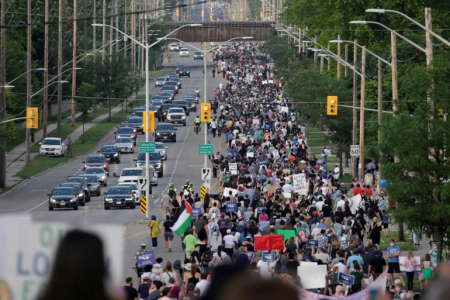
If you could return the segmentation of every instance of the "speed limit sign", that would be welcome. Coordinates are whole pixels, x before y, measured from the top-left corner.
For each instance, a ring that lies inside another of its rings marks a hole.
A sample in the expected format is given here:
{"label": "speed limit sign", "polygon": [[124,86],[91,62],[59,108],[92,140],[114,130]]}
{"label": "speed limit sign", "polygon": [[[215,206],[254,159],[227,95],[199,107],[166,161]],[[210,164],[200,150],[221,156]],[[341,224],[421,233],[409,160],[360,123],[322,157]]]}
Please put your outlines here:
{"label": "speed limit sign", "polygon": [[360,152],[359,145],[351,145],[350,148],[350,156],[355,158],[360,156]]}

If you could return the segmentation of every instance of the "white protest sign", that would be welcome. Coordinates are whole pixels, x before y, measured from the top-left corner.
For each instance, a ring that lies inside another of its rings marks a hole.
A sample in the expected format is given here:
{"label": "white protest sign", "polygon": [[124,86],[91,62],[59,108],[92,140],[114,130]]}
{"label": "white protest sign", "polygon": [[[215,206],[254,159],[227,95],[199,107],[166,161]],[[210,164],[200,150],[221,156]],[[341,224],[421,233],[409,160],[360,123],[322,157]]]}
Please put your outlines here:
{"label": "white protest sign", "polygon": [[269,85],[270,84],[273,84],[275,82],[272,80],[268,80]]}
{"label": "white protest sign", "polygon": [[281,112],[285,112],[288,113],[289,112],[289,108],[287,107],[281,107]]}
{"label": "white protest sign", "polygon": [[[414,264],[418,265],[413,268],[417,271],[421,271],[422,270],[421,265],[421,260],[419,256],[415,256],[414,258],[413,256],[414,262]],[[406,271],[406,267],[404,266],[406,257],[401,256],[399,257],[400,271]]]}
{"label": "white protest sign", "polygon": [[267,80],[263,80],[265,81],[262,81],[262,84],[267,84]]}
{"label": "white protest sign", "polygon": [[352,214],[356,214],[356,211],[361,201],[361,196],[359,193],[358,195],[351,197],[349,203]]}
{"label": "white protest sign", "polygon": [[236,175],[238,174],[237,169],[237,163],[229,163],[229,169],[231,173],[231,174]]}
{"label": "white protest sign", "polygon": [[298,275],[300,278],[303,289],[311,289],[324,288],[326,284],[325,280],[325,276],[327,273],[327,265],[318,265],[314,266],[299,266],[297,269]]}
{"label": "white protest sign", "polygon": [[[32,221],[32,216],[29,214],[12,214],[10,215],[5,215],[0,218],[0,241],[6,241],[7,232],[7,228],[8,224],[17,223],[31,223]],[[5,242],[1,242],[0,245],[0,278],[4,278],[5,276],[5,265],[4,261],[6,253],[7,244]]]}
{"label": "white protest sign", "polygon": [[[117,225],[98,225],[90,227],[86,227],[82,225],[74,225],[63,223],[40,223],[18,224],[8,224],[6,240],[1,242],[7,244],[5,259],[5,278],[10,286],[13,299],[32,300],[36,299],[43,288],[53,268],[53,263],[59,243],[59,242],[66,232],[72,229],[77,229],[96,234],[103,241],[104,257],[107,264],[109,276],[108,282],[111,286],[123,284],[123,272],[122,268],[123,256],[122,227]],[[70,256],[66,259],[73,259]]]}
{"label": "white protest sign", "polygon": [[235,189],[228,188],[224,188],[223,195],[226,197],[230,196],[229,195],[230,190],[232,193],[232,195],[234,198],[237,193],[237,190]]}
{"label": "white protest sign", "polygon": [[247,155],[247,157],[254,157],[254,153],[252,152],[248,152]]}
{"label": "white protest sign", "polygon": [[286,199],[290,199],[291,197],[291,193],[283,193],[283,194]]}
{"label": "white protest sign", "polygon": [[255,125],[259,125],[259,119],[253,119],[253,123],[251,124]]}
{"label": "white protest sign", "polygon": [[319,264],[316,262],[312,262],[302,261],[298,263],[300,263],[300,266],[304,267],[305,266],[314,266]]}
{"label": "white protest sign", "polygon": [[299,193],[301,195],[306,195],[308,190],[307,184],[306,181],[306,175],[303,173],[299,173],[301,174],[297,174],[293,175],[294,192],[297,193]]}

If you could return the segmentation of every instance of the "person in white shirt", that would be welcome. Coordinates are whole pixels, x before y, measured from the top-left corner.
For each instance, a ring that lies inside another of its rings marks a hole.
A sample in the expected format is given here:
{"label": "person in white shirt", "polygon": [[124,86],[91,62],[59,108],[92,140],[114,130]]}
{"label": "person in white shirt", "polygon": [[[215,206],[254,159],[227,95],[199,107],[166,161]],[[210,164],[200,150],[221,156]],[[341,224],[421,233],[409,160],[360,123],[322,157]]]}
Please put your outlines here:
{"label": "person in white shirt", "polygon": [[224,242],[224,249],[227,253],[230,257],[235,247],[235,239],[234,235],[231,234],[231,230],[229,228],[227,231],[227,236],[226,234],[223,238]]}
{"label": "person in white shirt", "polygon": [[265,262],[264,263],[261,259],[257,264],[257,269],[259,270],[261,277],[265,278],[266,279],[272,279],[272,275],[275,267],[275,263]]}
{"label": "person in white shirt", "polygon": [[319,197],[318,201],[316,203],[316,207],[319,212],[323,210],[322,209],[324,203],[322,197]]}
{"label": "person in white shirt", "polygon": [[200,291],[200,295],[201,297],[205,295],[207,290],[208,289],[211,282],[207,280],[206,280],[208,275],[206,273],[202,273],[201,275],[201,279],[196,285],[196,289],[197,287]]}
{"label": "person in white shirt", "polygon": [[347,268],[344,263],[345,262],[343,258],[340,258],[338,263],[334,265],[338,267],[339,271],[340,272],[344,274],[346,274],[347,270]]}
{"label": "person in white shirt", "polygon": [[292,187],[289,183],[289,180],[288,182],[287,180],[285,185],[283,185],[282,190],[283,188],[283,193],[292,193],[293,189],[293,185]]}
{"label": "person in white shirt", "polygon": [[339,179],[340,173],[340,169],[338,164],[336,164],[336,166],[333,172],[335,173],[333,175],[335,179]]}
{"label": "person in white shirt", "polygon": [[341,196],[341,199],[337,202],[336,207],[339,208],[337,207],[342,207],[343,210],[345,206],[345,196]]}

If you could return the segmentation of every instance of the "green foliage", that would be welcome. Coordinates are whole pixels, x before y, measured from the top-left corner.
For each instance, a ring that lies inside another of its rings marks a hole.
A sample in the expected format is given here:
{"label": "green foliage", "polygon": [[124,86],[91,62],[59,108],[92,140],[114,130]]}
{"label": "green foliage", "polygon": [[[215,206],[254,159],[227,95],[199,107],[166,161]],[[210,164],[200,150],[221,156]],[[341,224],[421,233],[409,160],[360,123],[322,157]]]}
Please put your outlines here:
{"label": "green foliage", "polygon": [[[77,101],[77,110],[81,112],[82,112],[82,116],[85,118],[89,113],[95,102],[96,104],[97,102],[96,97],[99,97],[99,93],[94,91],[95,90],[94,86],[88,83],[84,82],[77,88],[77,93],[78,97],[76,101]],[[87,98],[82,98],[82,97],[86,97]]]}

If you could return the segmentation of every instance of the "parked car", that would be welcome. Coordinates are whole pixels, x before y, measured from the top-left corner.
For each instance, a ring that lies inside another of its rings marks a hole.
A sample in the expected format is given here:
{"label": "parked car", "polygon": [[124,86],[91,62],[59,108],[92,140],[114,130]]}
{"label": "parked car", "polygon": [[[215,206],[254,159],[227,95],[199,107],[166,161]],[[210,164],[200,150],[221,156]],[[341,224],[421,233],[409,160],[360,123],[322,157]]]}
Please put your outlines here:
{"label": "parked car", "polygon": [[57,156],[64,157],[67,147],[61,138],[45,138],[42,142],[38,143],[41,145],[40,148],[39,153],[40,155],[49,156]]}
{"label": "parked car", "polygon": [[131,189],[129,187],[121,186],[110,187],[109,192],[105,192],[104,204],[104,208],[108,210],[112,207],[117,207],[122,208],[129,207],[133,210],[136,206],[134,196]]}
{"label": "parked car", "polygon": [[184,109],[182,108],[174,107],[176,108],[170,108],[167,114],[166,119],[169,122],[174,124],[176,123],[183,124],[183,126],[186,126],[186,114]]}
{"label": "parked car", "polygon": [[73,187],[55,187],[50,194],[47,194],[48,198],[49,206],[49,210],[51,211],[55,208],[65,208],[70,207],[77,211],[78,207],[78,197]]}

